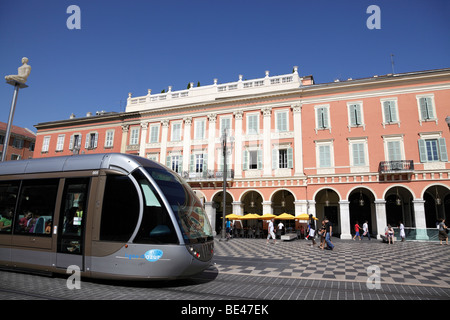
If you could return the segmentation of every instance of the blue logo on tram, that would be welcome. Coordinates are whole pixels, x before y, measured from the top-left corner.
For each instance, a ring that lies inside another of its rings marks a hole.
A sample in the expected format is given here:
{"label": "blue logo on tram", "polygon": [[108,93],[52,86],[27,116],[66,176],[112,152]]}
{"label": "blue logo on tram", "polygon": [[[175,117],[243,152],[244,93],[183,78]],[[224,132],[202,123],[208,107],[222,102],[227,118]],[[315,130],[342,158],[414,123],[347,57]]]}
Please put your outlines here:
{"label": "blue logo on tram", "polygon": [[145,259],[151,262],[153,262],[159,260],[163,255],[163,251],[158,249],[154,249],[147,251],[144,255]]}

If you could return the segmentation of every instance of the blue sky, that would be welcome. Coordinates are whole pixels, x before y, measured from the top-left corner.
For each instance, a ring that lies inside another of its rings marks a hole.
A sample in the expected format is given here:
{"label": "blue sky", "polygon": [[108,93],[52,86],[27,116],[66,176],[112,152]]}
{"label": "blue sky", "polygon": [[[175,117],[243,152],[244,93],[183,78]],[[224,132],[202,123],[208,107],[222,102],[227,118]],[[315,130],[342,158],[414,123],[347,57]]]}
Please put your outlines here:
{"label": "blue sky", "polygon": [[[450,0],[317,0],[313,1],[221,0],[162,1],[144,0],[24,0],[18,1],[0,0],[0,77],[16,73],[22,57],[27,56],[32,69],[28,82],[29,87],[20,91],[13,124],[35,130],[34,125],[43,122],[68,119],[72,112],[80,118],[90,111],[123,111],[129,91],[135,96],[147,95],[147,88],[157,93],[171,85],[174,90],[186,89],[188,82],[212,84],[215,77],[219,83],[237,81],[240,73],[247,79],[263,77],[266,69],[273,75],[290,73],[294,65],[299,66],[299,75],[313,75],[316,83],[331,82],[336,79],[358,78],[391,73],[390,53],[394,54],[395,73],[450,67]],[[3,82],[0,86],[0,121],[7,122],[14,87]],[[66,22],[71,15],[65,12],[72,3],[81,9],[81,29],[68,30]],[[371,4],[380,7],[381,29],[367,29],[366,22],[371,15],[365,12]]]}

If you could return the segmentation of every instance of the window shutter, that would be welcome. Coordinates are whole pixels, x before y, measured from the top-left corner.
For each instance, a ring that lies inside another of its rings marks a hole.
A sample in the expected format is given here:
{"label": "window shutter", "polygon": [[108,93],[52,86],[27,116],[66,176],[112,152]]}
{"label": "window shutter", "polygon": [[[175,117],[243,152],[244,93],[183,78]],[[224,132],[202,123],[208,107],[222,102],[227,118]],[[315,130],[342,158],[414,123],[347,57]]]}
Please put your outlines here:
{"label": "window shutter", "polygon": [[439,144],[440,156],[440,161],[447,162],[448,160],[447,148],[446,147],[445,138],[439,138],[438,140]]}
{"label": "window shutter", "polygon": [[279,165],[279,150],[277,149],[272,149],[272,170],[274,170],[278,169]]}
{"label": "window shutter", "polygon": [[263,168],[263,161],[262,163],[263,159],[262,150],[258,150],[257,153],[257,168],[258,170]]}
{"label": "window shutter", "polygon": [[196,165],[195,161],[195,157],[192,153],[190,156],[190,172],[195,172],[195,165]]}
{"label": "window shutter", "polygon": [[243,169],[244,171],[248,170],[249,166],[249,152],[246,150],[244,150],[243,157],[244,157],[243,160]]}
{"label": "window shutter", "polygon": [[208,168],[208,160],[207,158],[208,156],[206,152],[204,155],[203,153],[203,169],[202,167],[203,172],[207,172]]}
{"label": "window shutter", "polygon": [[287,151],[287,155],[288,161],[287,159],[288,164],[288,168],[292,169],[293,167],[293,150],[292,148],[288,148]]}
{"label": "window shutter", "polygon": [[427,153],[425,140],[421,139],[419,139],[418,142],[420,158],[420,162],[427,162]]}
{"label": "window shutter", "polygon": [[172,169],[171,162],[171,156],[167,156],[166,159],[166,166]]}
{"label": "window shutter", "polygon": [[94,148],[97,148],[98,138],[98,133],[95,133],[95,134]]}
{"label": "window shutter", "polygon": [[355,112],[356,110],[356,105],[350,105],[349,109],[350,115],[350,125],[352,126],[356,126],[357,124],[357,113]]}
{"label": "window shutter", "polygon": [[90,134],[88,134],[90,133],[86,134],[85,149],[88,149],[89,147],[90,138]]}
{"label": "window shutter", "polygon": [[69,150],[73,150],[74,144],[74,135],[71,135],[70,137]]}

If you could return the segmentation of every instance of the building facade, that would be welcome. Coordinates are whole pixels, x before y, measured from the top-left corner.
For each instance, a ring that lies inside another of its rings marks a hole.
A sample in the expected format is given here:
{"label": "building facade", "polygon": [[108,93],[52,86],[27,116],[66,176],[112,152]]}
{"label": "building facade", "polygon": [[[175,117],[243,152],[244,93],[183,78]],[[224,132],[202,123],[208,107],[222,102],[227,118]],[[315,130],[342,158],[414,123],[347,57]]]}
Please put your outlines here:
{"label": "building facade", "polygon": [[[12,125],[11,128],[11,132],[7,150],[6,161],[13,160],[29,159],[33,157],[34,150],[36,137],[35,133],[28,129]],[[0,158],[3,153],[6,138],[7,124],[3,122],[0,122]]]}
{"label": "building facade", "polygon": [[[174,91],[169,87],[167,92],[134,97],[130,92],[125,112],[117,113],[98,112],[84,117],[38,124],[34,158],[82,153],[121,152],[135,154],[161,162],[185,178],[203,201],[213,228],[220,230],[223,211],[240,215],[251,213],[293,214],[310,213],[322,220],[326,215],[333,223],[335,233],[345,240],[351,238],[354,224],[368,222],[372,234],[383,234],[387,224],[398,225],[400,221],[416,231],[416,239],[428,239],[427,228],[435,228],[437,219],[448,217],[450,210],[450,166],[447,149],[450,133],[446,118],[450,112],[450,68],[315,84],[312,76],[301,77],[295,66],[292,73],[272,77],[267,70],[264,78],[245,80],[240,76],[237,82],[221,84],[215,79],[212,85]],[[223,194],[224,164],[227,168],[227,192]]]}

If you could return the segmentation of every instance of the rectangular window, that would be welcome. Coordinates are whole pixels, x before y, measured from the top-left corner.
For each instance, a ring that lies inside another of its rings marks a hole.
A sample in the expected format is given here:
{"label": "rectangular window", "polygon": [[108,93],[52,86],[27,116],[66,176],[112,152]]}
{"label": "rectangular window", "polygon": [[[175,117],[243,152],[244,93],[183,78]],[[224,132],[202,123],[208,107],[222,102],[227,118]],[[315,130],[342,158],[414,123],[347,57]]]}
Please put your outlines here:
{"label": "rectangular window", "polygon": [[262,150],[245,150],[243,154],[244,158],[243,165],[243,170],[258,170],[262,169],[263,165],[262,160],[263,155],[262,154]]}
{"label": "rectangular window", "polygon": [[201,119],[203,120],[196,120],[195,123],[195,132],[194,139],[196,140],[200,140],[204,139],[205,135],[205,120]]}
{"label": "rectangular window", "polygon": [[316,127],[318,130],[323,129],[329,129],[329,111],[328,113],[329,108],[327,107],[317,107],[316,110]]}
{"label": "rectangular window", "polygon": [[105,144],[105,148],[109,148],[113,147],[114,139],[114,130],[108,130],[106,133]]}
{"label": "rectangular window", "polygon": [[70,140],[69,149],[72,150],[79,150],[81,147],[81,142],[82,138],[81,134],[75,134],[71,136]]}
{"label": "rectangular window", "polygon": [[55,205],[58,187],[59,183],[59,179],[42,179],[38,180],[26,180],[22,181],[16,214],[15,225],[15,233],[18,234],[28,235],[32,234],[34,235],[51,236],[53,225]]}
{"label": "rectangular window", "polygon": [[250,135],[255,135],[259,133],[258,123],[259,115],[257,114],[249,114],[251,115],[247,115],[247,134]]}
{"label": "rectangular window", "polygon": [[60,219],[59,227],[60,233],[58,240],[58,252],[73,254],[83,254],[84,248],[84,231],[87,211],[86,213],[89,186],[90,178],[70,178],[66,179],[63,196],[63,200],[61,204],[61,214],[63,218]]}
{"label": "rectangular window", "polygon": [[360,126],[364,123],[362,117],[362,108],[361,104],[349,104],[348,109],[349,113],[350,125],[351,127]]}
{"label": "rectangular window", "polygon": [[50,137],[51,136],[46,136],[45,138],[44,136],[42,148],[42,152],[47,152],[49,151]]}
{"label": "rectangular window", "polygon": [[180,173],[182,168],[181,169],[181,165],[180,156],[176,155],[171,157],[171,164],[170,166],[172,170],[178,173]]}
{"label": "rectangular window", "polygon": [[65,136],[63,133],[62,135],[58,135],[56,149],[56,151],[63,151],[64,145]]}
{"label": "rectangular window", "polygon": [[396,123],[399,121],[397,104],[395,100],[386,100],[382,102],[383,104],[384,123]]}
{"label": "rectangular window", "polygon": [[353,163],[354,166],[363,166],[366,164],[365,161],[365,144],[363,143],[352,143]]}
{"label": "rectangular window", "polygon": [[199,172],[197,173],[203,172],[203,165],[204,163],[203,154],[196,154],[195,157],[195,172]]}
{"label": "rectangular window", "polygon": [[435,118],[433,105],[431,97],[420,97],[419,100],[419,104],[421,120],[423,121],[430,120],[434,120]]}
{"label": "rectangular window", "polygon": [[288,112],[286,111],[275,112],[276,116],[276,131],[279,132],[284,132],[288,131]]}
{"label": "rectangular window", "polygon": [[0,222],[0,234],[11,233],[11,226],[14,213],[15,212],[16,202],[18,196],[20,181],[12,181],[10,182],[6,181],[2,181],[0,184],[0,211],[1,215]]}
{"label": "rectangular window", "polygon": [[220,124],[220,129],[221,137],[224,133],[226,129],[229,136],[231,133],[231,118],[227,117],[221,117]]}
{"label": "rectangular window", "polygon": [[181,123],[173,123],[172,126],[172,130],[171,141],[181,141]]}
{"label": "rectangular window", "polygon": [[139,127],[136,127],[131,129],[130,140],[130,145],[138,145],[139,143],[139,131],[140,131]]}
{"label": "rectangular window", "polygon": [[13,143],[13,147],[18,148],[16,149],[21,149],[23,148],[24,140],[19,138],[14,137]]}
{"label": "rectangular window", "polygon": [[94,132],[95,133],[89,133],[86,137],[85,148],[88,149],[94,149],[97,147],[98,133]]}
{"label": "rectangular window", "polygon": [[331,167],[331,158],[330,145],[319,145],[319,166],[320,168],[324,168]]}
{"label": "rectangular window", "polygon": [[401,149],[401,142],[399,141],[388,141],[387,143],[388,157],[388,161],[397,161],[402,160]]}
{"label": "rectangular window", "polygon": [[445,138],[439,138],[437,139],[419,139],[418,141],[419,145],[420,159],[421,162],[437,162],[435,161],[448,162],[448,157],[446,145]]}
{"label": "rectangular window", "polygon": [[159,139],[159,125],[152,125],[154,126],[150,126],[150,143],[157,143]]}

